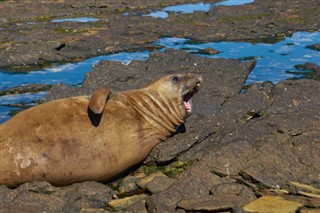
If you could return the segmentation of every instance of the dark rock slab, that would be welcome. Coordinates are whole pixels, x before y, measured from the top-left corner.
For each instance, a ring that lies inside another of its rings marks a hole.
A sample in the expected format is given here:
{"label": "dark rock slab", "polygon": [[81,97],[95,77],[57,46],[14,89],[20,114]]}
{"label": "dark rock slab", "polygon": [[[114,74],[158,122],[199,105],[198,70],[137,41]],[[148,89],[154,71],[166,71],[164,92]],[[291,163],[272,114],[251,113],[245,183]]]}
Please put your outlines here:
{"label": "dark rock slab", "polygon": [[33,183],[27,183],[22,185],[15,189],[9,189],[4,186],[0,186],[0,206],[1,212],[74,212],[78,212],[84,208],[93,208],[95,209],[106,208],[106,202],[111,199],[112,195],[116,192],[102,184],[94,182],[86,182],[75,184],[65,187],[54,187],[46,182],[35,182]]}
{"label": "dark rock slab", "polygon": [[188,212],[211,212],[230,211],[235,211],[240,209],[240,206],[244,205],[246,203],[241,197],[233,195],[215,196],[211,195],[203,198],[192,199],[188,199],[179,201],[178,206],[178,208],[182,208]]}
{"label": "dark rock slab", "polygon": [[125,209],[117,211],[115,211],[120,213],[124,212],[123,213],[133,212],[146,213],[148,212],[145,205],[145,200],[143,200],[136,202],[136,203],[129,207]]}
{"label": "dark rock slab", "polygon": [[159,177],[155,177],[151,182],[146,185],[146,189],[151,193],[154,194],[165,190],[169,188],[176,180],[165,176],[157,176]]}
{"label": "dark rock slab", "polygon": [[175,210],[177,204],[180,200],[187,199],[192,199],[201,198],[209,195],[210,188],[220,183],[220,178],[217,176],[207,171],[205,168],[196,166],[191,168],[186,172],[182,174],[179,178],[179,180],[166,190],[153,195],[148,198],[146,202],[147,208],[149,212],[171,212]]}
{"label": "dark rock slab", "polygon": [[[284,81],[270,88],[268,84],[266,91],[263,85],[251,88],[243,94],[239,95],[234,99],[242,99],[233,103],[232,99],[222,107],[224,108],[231,104],[230,108],[237,108],[237,112],[231,112],[227,109],[228,114],[224,114],[220,111],[222,119],[217,118],[219,123],[222,120],[228,121],[227,126],[211,138],[213,144],[217,145],[206,153],[203,159],[213,170],[214,173],[226,176],[234,176],[241,175],[244,179],[249,180],[263,188],[279,188],[288,181],[302,181],[306,183],[316,183],[320,169],[319,165],[312,163],[319,161],[320,149],[318,145],[320,140],[320,129],[319,116],[320,98],[319,94],[320,90],[320,82],[312,80],[303,80],[299,81]],[[247,120],[240,119],[250,107],[255,105],[255,111],[263,110],[265,112],[259,117]],[[217,144],[219,143],[225,144],[220,148]]]}
{"label": "dark rock slab", "polygon": [[210,194],[218,196],[225,195],[234,195],[239,197],[240,198],[241,197],[242,202],[247,203],[255,199],[256,199],[256,197],[255,193],[252,189],[245,185],[240,183],[237,183],[234,179],[230,179],[227,181],[226,182],[223,178],[221,183],[212,189]]}

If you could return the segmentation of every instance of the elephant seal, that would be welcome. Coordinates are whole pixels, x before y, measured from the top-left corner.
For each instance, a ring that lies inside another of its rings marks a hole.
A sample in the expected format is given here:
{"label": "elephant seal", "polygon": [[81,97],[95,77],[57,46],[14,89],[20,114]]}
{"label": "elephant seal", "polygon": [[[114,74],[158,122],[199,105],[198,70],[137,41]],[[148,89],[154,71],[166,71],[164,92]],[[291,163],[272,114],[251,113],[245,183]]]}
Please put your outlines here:
{"label": "elephant seal", "polygon": [[126,91],[117,93],[108,88],[102,88],[95,91],[90,97],[84,96],[73,97],[50,102],[33,107],[18,114],[0,126],[1,137],[0,146],[0,185],[15,186],[23,183],[37,180],[47,181],[56,187],[89,180],[105,182],[144,160],[155,145],[171,136],[192,112],[191,98],[198,90],[202,81],[201,76],[193,74],[177,74],[165,76],[140,89]]}

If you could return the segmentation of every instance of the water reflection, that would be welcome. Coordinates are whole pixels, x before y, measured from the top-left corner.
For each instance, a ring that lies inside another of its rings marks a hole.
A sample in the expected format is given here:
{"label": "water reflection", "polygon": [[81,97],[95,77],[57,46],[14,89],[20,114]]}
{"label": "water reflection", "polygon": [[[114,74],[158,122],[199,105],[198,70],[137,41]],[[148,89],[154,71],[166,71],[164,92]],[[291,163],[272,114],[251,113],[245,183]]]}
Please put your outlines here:
{"label": "water reflection", "polygon": [[157,18],[167,18],[168,16],[168,12],[179,13],[192,13],[196,11],[202,11],[207,12],[214,6],[233,6],[251,3],[255,1],[253,0],[226,0],[216,3],[201,3],[203,2],[198,3],[186,4],[170,6],[164,8],[158,11],[152,11],[151,13],[143,15],[144,16],[149,16]]}
{"label": "water reflection", "polygon": [[146,60],[149,56],[149,51],[144,51],[142,52],[124,52],[116,54],[99,56],[91,58],[80,62],[74,63],[69,63],[61,65],[53,66],[49,68],[43,70],[37,71],[31,71],[26,74],[12,74],[12,72],[2,71],[2,73],[0,69],[0,73],[1,81],[0,90],[17,86],[39,83],[44,84],[49,84],[62,83],[71,85],[75,85],[80,83],[84,80],[85,73],[91,71],[92,65],[96,64],[101,60],[106,60],[119,61],[127,65],[130,61],[135,59],[140,60]]}
{"label": "water reflection", "polygon": [[284,40],[274,44],[258,43],[255,44],[246,42],[217,42],[197,44],[192,44],[189,39],[173,38],[162,38],[154,43],[164,47],[159,51],[163,51],[168,48],[180,49],[188,51],[195,54],[199,54],[199,50],[208,48],[212,48],[219,51],[219,54],[211,55],[207,55],[201,54],[201,56],[211,58],[231,58],[235,59],[254,58],[257,60],[257,64],[253,71],[250,74],[245,84],[249,84],[257,82],[270,81],[274,83],[290,78],[297,77],[295,74],[285,72],[289,70],[295,70],[294,65],[310,62],[320,65],[320,52],[305,47],[308,45],[319,42],[320,38],[320,33],[318,32],[313,33],[303,32],[299,32],[292,35],[292,37],[288,37]]}
{"label": "water reflection", "polygon": [[79,17],[77,18],[71,18],[57,19],[50,21],[53,22],[57,23],[68,22],[79,22],[83,23],[90,22],[95,22],[100,20],[97,18],[83,17]]}

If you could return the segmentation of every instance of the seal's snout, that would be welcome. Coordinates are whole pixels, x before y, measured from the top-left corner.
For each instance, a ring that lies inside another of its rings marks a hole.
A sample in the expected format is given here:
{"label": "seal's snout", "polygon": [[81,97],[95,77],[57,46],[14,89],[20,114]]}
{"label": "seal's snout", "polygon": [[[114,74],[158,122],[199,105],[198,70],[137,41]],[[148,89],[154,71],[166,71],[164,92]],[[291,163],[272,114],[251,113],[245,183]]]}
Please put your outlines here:
{"label": "seal's snout", "polygon": [[202,76],[197,74],[196,76],[198,79],[200,84],[203,80],[202,77]]}
{"label": "seal's snout", "polygon": [[195,75],[196,79],[196,82],[194,88],[193,86],[193,91],[191,92],[195,93],[198,92],[199,89],[203,80],[201,75]]}
{"label": "seal's snout", "polygon": [[192,113],[193,109],[192,104],[192,100],[191,100],[193,96],[197,93],[201,85],[202,81],[202,76],[200,75],[195,74],[191,74],[189,80],[190,78],[189,86],[186,92],[184,93],[183,98],[183,103],[187,112],[187,116],[190,116]]}

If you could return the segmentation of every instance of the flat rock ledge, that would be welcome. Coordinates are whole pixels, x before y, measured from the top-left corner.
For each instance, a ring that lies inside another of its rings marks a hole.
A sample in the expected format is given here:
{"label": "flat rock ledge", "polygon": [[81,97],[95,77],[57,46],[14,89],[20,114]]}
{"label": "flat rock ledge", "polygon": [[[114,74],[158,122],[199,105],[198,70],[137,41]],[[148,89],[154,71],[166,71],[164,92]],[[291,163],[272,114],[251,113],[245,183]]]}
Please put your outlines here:
{"label": "flat rock ledge", "polygon": [[[255,61],[245,63],[235,60],[202,58],[183,51],[169,50],[162,53],[152,53],[147,61],[132,61],[128,66],[117,62],[102,61],[87,74],[82,87],[72,88],[62,85],[54,86],[45,101],[76,95],[89,95],[95,89],[106,85],[118,91],[142,87],[152,80],[166,74],[191,72],[201,74],[204,80],[203,85],[194,100],[194,113],[185,123],[185,132],[177,134],[155,147],[146,160],[126,175],[110,183],[83,182],[64,187],[55,187],[45,182],[26,183],[11,190],[4,186],[0,186],[0,212],[186,212],[271,212],[315,212],[320,210],[320,163],[320,132],[320,82],[316,80],[287,80],[274,85],[270,83],[260,83],[244,87],[244,83],[248,75],[255,65]],[[271,202],[279,205],[270,206]]]}

